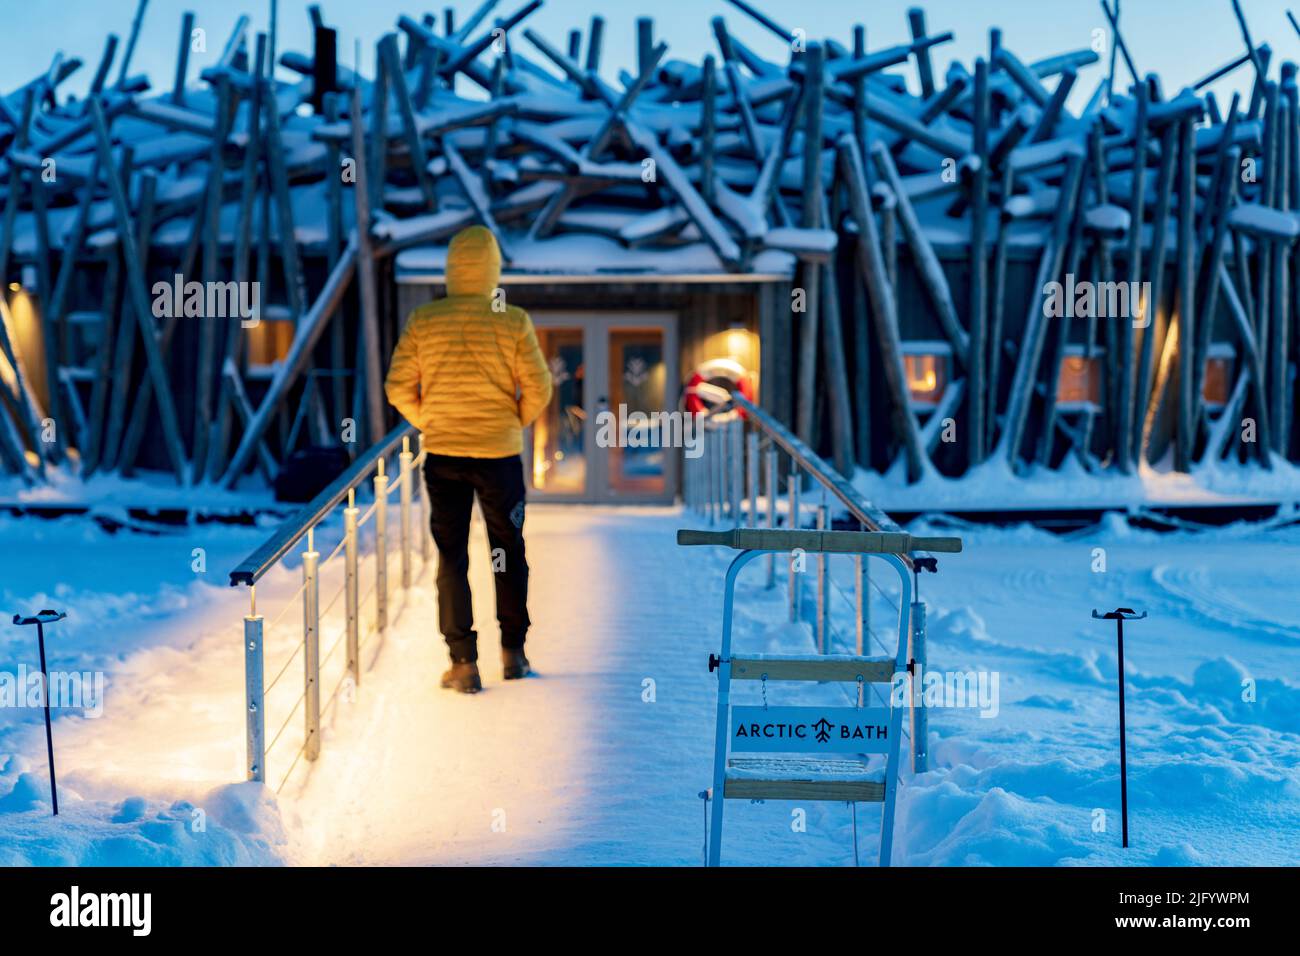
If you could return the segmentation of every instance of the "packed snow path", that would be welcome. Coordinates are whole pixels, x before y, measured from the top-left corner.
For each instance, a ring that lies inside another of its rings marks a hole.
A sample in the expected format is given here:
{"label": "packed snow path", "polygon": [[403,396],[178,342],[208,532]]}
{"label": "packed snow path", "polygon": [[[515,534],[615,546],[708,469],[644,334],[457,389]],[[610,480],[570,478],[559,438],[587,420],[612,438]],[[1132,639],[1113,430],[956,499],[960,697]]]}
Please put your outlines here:
{"label": "packed snow path", "polygon": [[[722,577],[729,551],[676,548],[674,530],[700,520],[673,510],[535,506],[528,517],[534,627],[529,647],[538,677],[502,683],[486,542],[477,523],[470,555],[485,691],[467,698],[437,688],[446,655],[437,630],[431,566],[392,609],[398,618],[384,642],[370,641],[359,693],[328,710],[320,760],[299,763],[276,795],[289,760],[273,752],[266,787],[241,783],[243,667],[238,635],[247,594],[224,586],[223,572],[266,536],[267,528],[193,527],[157,537],[105,533],[84,519],[0,521],[3,609],[66,607],[70,619],[50,628],[51,666],[106,671],[109,691],[100,720],[62,714],[55,723],[62,815],[49,819],[40,709],[8,709],[0,729],[0,863],[252,863],[698,864],[717,684],[705,661],[717,649]],[[964,529],[965,554],[943,557],[938,577],[924,577],[931,669],[984,670],[1000,674],[999,712],[984,719],[972,708],[930,712],[932,771],[905,782],[894,843],[899,862],[918,864],[1292,864],[1300,855],[1300,619],[1292,578],[1300,560],[1300,528],[1154,534],[1114,521],[1084,534],[1061,538],[1033,528]],[[844,804],[730,803],[723,856],[726,863],[852,865],[853,817]],[[807,652],[808,629],[786,625],[785,584],[765,591],[760,561],[743,577],[735,646],[747,651]],[[1088,615],[1119,603],[1150,611],[1152,617],[1127,629],[1131,850],[1119,849],[1114,629]],[[259,603],[275,614],[298,586],[297,568],[282,568],[259,589]],[[0,644],[7,672],[32,659],[31,634],[11,627]],[[863,805],[856,816],[861,860],[874,861],[880,809]],[[190,570],[195,546],[207,548],[208,574]],[[884,596],[875,606],[877,630],[888,631]],[[840,634],[849,634],[846,604],[835,609]]]}

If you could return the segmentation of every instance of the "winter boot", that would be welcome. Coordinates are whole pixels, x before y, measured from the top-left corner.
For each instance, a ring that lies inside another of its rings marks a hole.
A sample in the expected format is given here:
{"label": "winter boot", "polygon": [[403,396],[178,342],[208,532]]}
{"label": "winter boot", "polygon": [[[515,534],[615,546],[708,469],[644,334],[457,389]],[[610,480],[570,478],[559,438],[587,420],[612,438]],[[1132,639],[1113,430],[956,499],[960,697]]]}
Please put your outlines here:
{"label": "winter boot", "polygon": [[476,662],[453,662],[449,670],[444,673],[441,679],[441,687],[453,689],[461,693],[473,694],[478,692],[483,688]]}
{"label": "winter boot", "polygon": [[503,676],[505,680],[511,680],[525,678],[531,673],[530,665],[522,649],[502,649],[503,670]]}

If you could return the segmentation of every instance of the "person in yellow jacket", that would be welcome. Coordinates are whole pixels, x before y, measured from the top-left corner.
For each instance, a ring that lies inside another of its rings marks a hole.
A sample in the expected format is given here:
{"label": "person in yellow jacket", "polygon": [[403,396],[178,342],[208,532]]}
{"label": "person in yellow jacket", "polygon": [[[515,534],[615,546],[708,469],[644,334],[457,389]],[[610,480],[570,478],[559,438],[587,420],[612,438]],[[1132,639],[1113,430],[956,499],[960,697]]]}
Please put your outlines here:
{"label": "person in yellow jacket", "polygon": [[446,266],[447,296],[413,310],[394,350],[384,389],[391,404],[421,431],[426,454],[424,473],[431,506],[431,531],[438,550],[439,625],[450,651],[451,667],[442,677],[441,686],[472,694],[481,689],[468,571],[468,537],[472,504],[476,494],[485,519],[492,556],[505,680],[526,677],[530,666],[523,649],[530,622],[527,609],[528,570],[523,535],[525,488],[521,457],[523,429],[537,419],[552,398],[552,379],[527,312],[506,304],[500,287],[501,253],[496,239],[486,227],[475,226],[460,231],[449,244]]}

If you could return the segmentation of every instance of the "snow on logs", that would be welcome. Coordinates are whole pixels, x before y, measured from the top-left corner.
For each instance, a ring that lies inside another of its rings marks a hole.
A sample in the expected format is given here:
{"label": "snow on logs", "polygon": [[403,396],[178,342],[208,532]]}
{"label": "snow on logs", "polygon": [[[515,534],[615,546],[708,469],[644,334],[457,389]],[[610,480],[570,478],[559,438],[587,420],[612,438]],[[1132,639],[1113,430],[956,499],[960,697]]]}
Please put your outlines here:
{"label": "snow on logs", "polygon": [[[743,0],[731,0],[751,31],[742,43],[722,16],[711,21],[717,50],[696,63],[670,57],[649,16],[637,20],[635,71],[602,61],[605,22],[550,38],[531,19],[543,0],[480,3],[458,24],[402,15],[365,60],[375,75],[339,65],[319,8],[308,8],[320,50],[278,51],[241,16],[210,62],[192,63],[193,15],[183,16],[174,77],[159,91],[128,69],[147,4],[140,0],[122,53],[113,39],[98,53],[89,101],[60,91],[83,61],[58,53],[46,72],[0,98],[0,289],[45,303],[45,358],[21,355],[9,301],[0,328],[0,469],[39,482],[50,463],[132,472],[151,433],[179,482],[209,479],[231,487],[255,467],[270,475],[288,454],[286,422],[356,419],[361,436],[384,432],[379,349],[401,317],[385,314],[379,261],[480,222],[499,234],[507,261],[545,262],[536,252],[561,234],[584,233],[679,269],[684,247],[720,277],[779,259],[808,291],[809,311],[779,318],[772,348],[798,349],[792,420],[804,442],[824,441],[840,467],[887,467],[900,455],[914,479],[934,464],[956,472],[996,451],[1014,465],[1042,459],[1057,438],[1029,432],[1057,418],[1054,360],[1067,342],[1111,348],[1092,428],[1060,429],[1086,466],[1130,468],[1171,448],[1183,468],[1229,447],[1201,391],[1208,355],[1224,334],[1237,351],[1231,407],[1256,419],[1271,451],[1290,458],[1295,447],[1289,397],[1294,368],[1300,193],[1296,69],[1253,41],[1238,7],[1244,49],[1234,60],[1169,97],[1154,76],[1139,77],[1115,7],[1103,3],[1119,54],[1084,110],[1070,110],[1071,93],[1101,59],[1089,49],[1029,58],[1007,48],[995,28],[987,58],[935,69],[951,33],[930,32],[921,9],[908,11],[909,42],[868,50],[865,29],[814,41]],[[270,369],[253,366],[245,334],[207,321],[198,336],[151,312],[150,281],[180,274],[214,282],[257,283],[278,301],[261,302],[261,317],[291,322],[292,338]],[[1125,330],[1044,318],[1040,289],[1074,267],[1080,280],[1143,283],[1148,324]],[[904,360],[907,341],[942,337],[955,367],[934,407],[966,424],[954,451],[912,402]],[[1247,63],[1255,70],[1255,94],[1223,111],[1203,89]],[[872,417],[872,395],[842,395],[874,379],[887,408],[875,428],[847,420]],[[353,373],[317,390],[308,380],[344,358]],[[1026,291],[1007,271],[1027,259],[1039,266]],[[98,324],[102,333],[73,348],[71,327]],[[58,441],[42,440],[41,422],[55,416]]]}

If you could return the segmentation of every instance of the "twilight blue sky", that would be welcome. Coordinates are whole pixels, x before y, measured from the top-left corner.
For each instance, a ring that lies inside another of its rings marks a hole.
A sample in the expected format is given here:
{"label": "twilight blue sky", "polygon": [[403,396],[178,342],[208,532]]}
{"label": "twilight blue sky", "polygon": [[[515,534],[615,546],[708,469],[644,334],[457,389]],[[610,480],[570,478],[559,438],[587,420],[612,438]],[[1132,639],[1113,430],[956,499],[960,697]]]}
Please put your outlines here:
{"label": "twilight blue sky", "polygon": [[[954,57],[968,63],[987,49],[989,26],[1001,26],[1007,46],[1026,60],[1091,45],[1094,31],[1107,25],[1096,0],[762,0],[757,5],[787,28],[803,28],[812,39],[829,35],[849,44],[853,24],[865,16],[870,49],[907,40],[906,8],[917,4],[926,10],[930,32],[954,31],[956,40],[935,50],[935,64],[940,76]],[[548,0],[526,23],[562,47],[568,28],[585,26],[597,11],[606,18],[603,71],[611,77],[634,60],[636,15],[649,12],[656,18],[656,36],[669,42],[669,56],[697,61],[705,52],[716,52],[708,20],[723,13],[735,35],[774,59],[786,59],[780,41],[724,0]],[[80,93],[88,84],[110,31],[126,39],[137,0],[0,0],[5,36],[0,42],[0,89],[8,91],[47,69],[56,48],[87,62],[66,88]],[[1121,26],[1139,71],[1159,73],[1171,93],[1240,53],[1243,47],[1229,0],[1122,0]],[[271,0],[150,0],[131,72],[146,72],[158,88],[170,87],[182,13],[189,8],[208,32],[208,61],[216,55],[240,12],[250,14],[255,31],[267,28]],[[339,30],[340,57],[350,63],[355,39],[362,40],[364,73],[373,74],[373,45],[405,13],[415,16],[444,6],[422,6],[419,0],[322,0],[326,22]],[[1300,40],[1284,16],[1289,1],[1300,16],[1300,0],[1242,0],[1256,43],[1270,41],[1277,59],[1300,59]],[[309,23],[304,0],[280,0],[279,49],[310,49]],[[1092,91],[1104,67],[1094,66],[1081,76],[1072,103],[1076,108]],[[1226,101],[1234,89],[1244,89],[1248,68],[1212,87]],[[493,15],[505,15],[522,5],[523,0],[502,0]],[[478,0],[454,3],[461,20],[478,5]]]}

